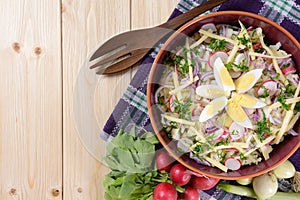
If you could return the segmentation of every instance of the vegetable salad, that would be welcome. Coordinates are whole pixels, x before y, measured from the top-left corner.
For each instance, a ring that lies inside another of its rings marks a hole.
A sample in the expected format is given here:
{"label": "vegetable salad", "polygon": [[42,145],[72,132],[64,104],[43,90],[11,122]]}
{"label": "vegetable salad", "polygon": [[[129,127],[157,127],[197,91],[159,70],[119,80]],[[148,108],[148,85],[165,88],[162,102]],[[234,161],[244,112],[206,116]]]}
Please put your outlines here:
{"label": "vegetable salad", "polygon": [[171,52],[165,60],[164,64],[169,66],[163,83],[156,91],[155,100],[162,110],[162,126],[171,138],[178,141],[178,149],[188,154],[199,163],[217,167],[226,172],[230,170],[237,170],[243,165],[256,164],[264,159],[267,160],[272,149],[272,145],[281,142],[286,134],[297,135],[293,128],[299,116],[300,104],[299,89],[300,91],[299,77],[296,71],[296,67],[290,55],[282,49],[280,43],[271,44],[264,38],[264,34],[261,28],[245,27],[240,21],[240,27],[223,24],[216,25],[212,24],[203,25],[200,30],[191,37],[186,38],[185,44]]}

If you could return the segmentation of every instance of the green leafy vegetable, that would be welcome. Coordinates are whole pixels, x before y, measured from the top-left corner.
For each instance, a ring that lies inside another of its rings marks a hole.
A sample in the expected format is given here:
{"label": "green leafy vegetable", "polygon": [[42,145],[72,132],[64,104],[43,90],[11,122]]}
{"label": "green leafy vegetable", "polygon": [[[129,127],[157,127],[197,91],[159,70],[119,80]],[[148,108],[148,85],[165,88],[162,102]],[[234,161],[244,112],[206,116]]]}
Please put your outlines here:
{"label": "green leafy vegetable", "polygon": [[132,173],[140,173],[154,170],[153,159],[155,152],[155,148],[154,144],[158,143],[156,136],[152,133],[146,133],[140,137],[135,137],[135,129],[131,129],[130,133],[125,133],[121,130],[119,133],[107,146],[107,153],[104,159],[111,169],[120,171],[124,171]]}
{"label": "green leafy vegetable", "polygon": [[155,165],[155,144],[158,144],[158,140],[154,133],[148,132],[138,137],[137,138],[135,129],[133,128],[128,134],[120,130],[119,134],[108,143],[106,148],[107,152],[104,159],[112,171],[105,176],[103,183],[105,190],[105,199],[108,200],[151,200],[154,188],[158,183],[163,182],[170,181],[169,173],[163,172],[157,172]]}

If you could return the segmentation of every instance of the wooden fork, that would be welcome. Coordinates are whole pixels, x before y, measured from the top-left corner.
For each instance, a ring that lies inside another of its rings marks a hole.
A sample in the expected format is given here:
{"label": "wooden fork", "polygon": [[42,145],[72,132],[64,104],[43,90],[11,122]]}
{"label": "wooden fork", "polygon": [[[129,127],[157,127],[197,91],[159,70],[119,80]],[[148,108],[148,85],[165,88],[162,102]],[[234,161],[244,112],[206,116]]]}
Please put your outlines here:
{"label": "wooden fork", "polygon": [[177,17],[170,20],[158,26],[150,28],[144,29],[135,30],[122,33],[111,38],[100,46],[92,55],[89,60],[89,65],[91,69],[96,68],[96,74],[110,74],[114,73],[119,72],[128,68],[140,61],[153,47],[159,40],[171,33],[187,22],[191,20],[199,15],[204,12],[228,0],[209,0],[209,1],[198,6],[185,13],[182,14]]}

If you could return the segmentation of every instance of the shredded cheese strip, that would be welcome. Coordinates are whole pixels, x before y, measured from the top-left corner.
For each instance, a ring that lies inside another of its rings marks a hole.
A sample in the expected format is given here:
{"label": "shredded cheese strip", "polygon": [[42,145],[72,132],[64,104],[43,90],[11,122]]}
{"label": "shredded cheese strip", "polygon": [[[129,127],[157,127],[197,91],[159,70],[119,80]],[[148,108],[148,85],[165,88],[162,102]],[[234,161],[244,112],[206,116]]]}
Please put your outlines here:
{"label": "shredded cheese strip", "polygon": [[232,62],[239,49],[239,47],[238,43],[236,43],[233,48],[232,51],[231,50],[229,57],[228,55],[227,63]]}
{"label": "shredded cheese strip", "polygon": [[245,153],[244,156],[248,156],[249,155],[258,149],[262,147],[260,146],[263,146],[269,143],[274,139],[275,139],[275,136],[271,136],[269,137],[259,144],[254,148]]}
{"label": "shredded cheese strip", "polygon": [[[293,98],[285,99],[285,103],[288,104],[296,103],[300,101],[300,97],[295,97]],[[269,106],[269,110],[271,110],[277,108],[281,106],[281,103],[279,102],[277,102]]]}
{"label": "shredded cheese strip", "polygon": [[298,119],[300,115],[299,111],[291,120],[287,128],[287,132],[288,131],[293,128]]}
{"label": "shredded cheese strip", "polygon": [[[300,88],[300,80],[297,87],[297,88],[295,92],[294,97],[295,98],[299,96]],[[296,104],[296,102],[293,102],[291,106],[291,110],[294,110],[294,108]]]}
{"label": "shredded cheese strip", "polygon": [[194,126],[195,126],[195,122],[193,122],[183,119],[177,118],[172,116],[164,115],[163,113],[162,117],[166,118],[167,120],[176,122],[187,125]]}
{"label": "shredded cheese strip", "polygon": [[[227,63],[232,62],[233,62],[234,58],[236,55],[239,49],[240,45],[239,43],[240,43],[239,41],[235,41],[234,48],[233,46],[232,52],[231,50],[229,57],[228,55]],[[237,37],[238,38],[245,36],[246,38],[247,32],[247,31],[241,22],[239,20],[239,22],[241,26],[241,30]]]}
{"label": "shredded cheese strip", "polygon": [[190,82],[189,80],[189,82],[179,86],[169,92],[169,94],[173,95],[176,94],[178,95],[179,92],[190,85],[194,82],[198,81],[199,79],[199,78],[197,75],[193,80],[193,82]]}
{"label": "shredded cheese strip", "polygon": [[227,167],[216,160],[213,159],[207,156],[203,157],[210,163],[216,167],[217,167],[223,171],[226,172],[228,171],[228,168]]}
{"label": "shredded cheese strip", "polygon": [[[178,88],[180,84],[179,83],[178,76],[176,72],[175,72],[171,75],[173,75],[173,80],[175,88],[175,89]],[[180,89],[177,93],[177,98],[178,100],[182,99],[182,95],[180,91]]]}
{"label": "shredded cheese strip", "polygon": [[187,52],[187,61],[189,68],[189,77],[191,84],[193,81],[193,70],[191,60],[192,59],[191,56],[191,52],[189,51],[190,49],[188,38],[186,38],[186,44],[185,44],[188,51]]}
{"label": "shredded cheese strip", "polygon": [[197,135],[196,138],[196,139],[201,141],[203,142],[207,141],[206,140],[202,132],[201,131],[197,131],[194,127],[190,127],[190,131],[191,130]]}
{"label": "shredded cheese strip", "polygon": [[[202,29],[200,29],[199,32],[200,33],[209,37],[220,40],[225,40],[227,42],[235,45],[235,44],[238,42],[229,38],[224,37],[219,35],[214,34],[208,31],[206,31]],[[241,48],[245,48],[245,45],[241,45],[240,43],[239,47]]]}
{"label": "shredded cheese strip", "polygon": [[254,56],[266,58],[277,59],[282,59],[291,57],[293,55],[289,54],[281,56],[269,55],[262,54],[255,52],[249,52],[250,57],[251,56]]}
{"label": "shredded cheese strip", "polygon": [[258,145],[259,146],[261,146],[259,148],[262,153],[265,160],[269,159],[269,154],[265,151],[267,150],[265,146],[263,145],[261,145],[261,143],[256,134],[254,137],[254,139]]}
{"label": "shredded cheese strip", "polygon": [[280,142],[283,135],[286,131],[288,125],[293,115],[293,111],[292,110],[288,110],[290,111],[287,111],[281,127],[280,131],[279,131],[275,140],[275,143],[278,144]]}
{"label": "shredded cheese strip", "polygon": [[[251,39],[247,30],[244,25],[243,25],[241,21],[239,21],[239,23],[243,31],[243,33],[246,39],[250,41],[251,41]],[[254,53],[254,51],[253,47],[252,42],[248,42],[247,46],[248,45],[249,52],[252,60],[255,60],[255,56],[251,56],[251,53]]]}
{"label": "shredded cheese strip", "polygon": [[[275,69],[276,73],[280,74],[279,75],[280,80],[286,85],[287,83],[288,85],[288,81],[286,81],[286,79],[281,70],[276,59],[272,59],[273,65]],[[258,28],[256,29],[259,36],[260,42],[263,48],[272,56],[274,56],[274,54],[272,50],[264,43],[264,39],[262,33],[262,29],[260,28]]]}
{"label": "shredded cheese strip", "polygon": [[[290,110],[288,111],[287,112],[282,124],[281,128],[276,138],[275,142],[277,145],[280,141],[285,132],[289,130],[287,129],[293,115],[293,111],[296,104],[296,102],[295,102],[290,106]],[[294,96],[294,98],[298,97],[300,90],[300,82],[299,82],[296,90]]]}
{"label": "shredded cheese strip", "polygon": [[190,46],[190,49],[192,49],[198,46],[204,42],[208,37],[207,35],[203,35],[202,37]]}

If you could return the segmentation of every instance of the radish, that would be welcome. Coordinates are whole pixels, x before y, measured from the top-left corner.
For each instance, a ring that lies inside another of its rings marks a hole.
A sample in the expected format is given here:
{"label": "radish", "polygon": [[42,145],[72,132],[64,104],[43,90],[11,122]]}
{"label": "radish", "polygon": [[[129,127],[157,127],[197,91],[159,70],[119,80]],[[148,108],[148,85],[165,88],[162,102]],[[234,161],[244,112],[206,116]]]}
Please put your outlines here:
{"label": "radish", "polygon": [[282,69],[282,73],[285,75],[291,74],[296,72],[296,69],[295,68],[291,66],[292,67],[288,67],[284,69]]}
{"label": "radish", "polygon": [[234,122],[230,125],[229,130],[229,137],[234,141],[239,140],[243,135],[246,131],[246,129],[242,126]]}
{"label": "radish", "polygon": [[162,151],[158,151],[158,154],[157,152],[155,160],[156,162],[156,166],[159,171],[164,171],[169,172],[171,168],[171,163],[172,165],[173,160],[168,154],[167,152],[160,150]]}
{"label": "radish", "polygon": [[169,108],[170,112],[174,112],[175,111],[176,103],[173,101],[177,98],[173,95],[171,95],[168,101],[168,110]]}
{"label": "radish", "polygon": [[267,80],[263,82],[261,87],[258,88],[257,93],[259,96],[264,95],[266,88],[270,97],[271,96],[275,95],[278,91],[278,83],[276,81],[272,80]]}
{"label": "radish", "polygon": [[205,31],[209,30],[212,30],[212,32],[216,32],[217,30],[216,26],[212,23],[208,23],[204,25],[200,28],[203,30],[207,30]]}
{"label": "radish", "polygon": [[203,190],[207,190],[211,189],[218,183],[220,179],[209,177],[205,177],[207,176],[200,177],[192,176],[191,180],[190,181],[190,186],[196,189]]}
{"label": "radish", "polygon": [[232,170],[236,170],[240,169],[241,165],[241,161],[238,159],[232,158],[234,157],[230,157],[225,160],[225,165],[228,169]]}
{"label": "radish", "polygon": [[237,152],[239,150],[235,148],[226,148],[225,150],[229,152]]}
{"label": "radish", "polygon": [[253,49],[257,49],[261,47],[261,43],[259,42],[258,44],[257,42],[254,46],[253,44]]}
{"label": "radish", "polygon": [[222,139],[227,137],[228,136],[226,131],[222,129],[218,129],[220,130],[215,131],[215,134],[216,136],[214,140],[216,142],[221,140]]}
{"label": "radish", "polygon": [[186,185],[184,192],[184,200],[199,200],[199,194],[197,189],[187,186]]}
{"label": "radish", "polygon": [[178,196],[177,192],[174,186],[169,183],[165,182],[161,183],[160,183],[154,188],[153,195],[153,200],[176,200]]}
{"label": "radish", "polygon": [[173,166],[172,167],[170,171],[170,177],[172,181],[176,184],[180,186],[186,185],[190,180],[191,179],[191,175],[187,169],[181,164],[178,163]]}
{"label": "radish", "polygon": [[215,61],[219,56],[223,62],[224,63],[226,63],[228,58],[228,54],[224,51],[220,50],[218,51],[217,51],[213,53],[209,56],[208,62],[209,66],[213,69]]}

